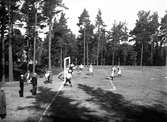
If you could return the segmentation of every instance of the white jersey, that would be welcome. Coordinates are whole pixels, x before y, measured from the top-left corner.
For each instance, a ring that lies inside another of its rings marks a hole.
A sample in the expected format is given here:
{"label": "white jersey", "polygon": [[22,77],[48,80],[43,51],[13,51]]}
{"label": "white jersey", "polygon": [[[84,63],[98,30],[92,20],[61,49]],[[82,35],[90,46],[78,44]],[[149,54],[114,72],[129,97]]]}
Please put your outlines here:
{"label": "white jersey", "polygon": [[48,78],[50,74],[49,73],[48,71],[45,75],[46,78]]}
{"label": "white jersey", "polygon": [[64,74],[65,76],[65,78],[70,79],[72,78],[72,74],[67,71],[69,70],[65,70]]}
{"label": "white jersey", "polygon": [[114,77],[114,71],[112,69],[111,76],[112,77]]}
{"label": "white jersey", "polygon": [[82,68],[83,70],[84,66],[82,64],[79,66],[81,70]]}
{"label": "white jersey", "polygon": [[122,73],[120,68],[118,71],[118,75],[121,75]]}
{"label": "white jersey", "polygon": [[93,71],[93,66],[91,65],[90,64],[89,71],[90,72],[92,73]]}
{"label": "white jersey", "polygon": [[67,73],[66,77],[67,79],[71,79],[72,78],[72,74],[71,73]]}
{"label": "white jersey", "polygon": [[74,67],[74,64],[71,64],[71,67]]}
{"label": "white jersey", "polygon": [[115,65],[112,69],[114,72],[115,73],[116,72],[116,68]]}

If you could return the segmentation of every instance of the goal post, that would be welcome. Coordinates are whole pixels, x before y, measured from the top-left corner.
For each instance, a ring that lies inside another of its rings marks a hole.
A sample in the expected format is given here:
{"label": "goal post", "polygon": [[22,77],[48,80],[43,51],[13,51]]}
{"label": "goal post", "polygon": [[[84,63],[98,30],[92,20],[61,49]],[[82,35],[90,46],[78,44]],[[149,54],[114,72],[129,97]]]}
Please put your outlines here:
{"label": "goal post", "polygon": [[71,58],[70,57],[66,57],[65,59],[64,57],[64,83],[65,81],[65,73],[69,67],[69,66],[71,63]]}

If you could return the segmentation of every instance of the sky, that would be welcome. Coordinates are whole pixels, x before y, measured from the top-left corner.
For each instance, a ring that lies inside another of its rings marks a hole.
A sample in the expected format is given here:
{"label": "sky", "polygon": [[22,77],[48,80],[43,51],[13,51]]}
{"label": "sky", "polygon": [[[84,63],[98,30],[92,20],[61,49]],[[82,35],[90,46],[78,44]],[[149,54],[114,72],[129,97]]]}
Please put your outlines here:
{"label": "sky", "polygon": [[107,30],[111,29],[112,25],[113,25],[114,21],[119,22],[119,21],[128,23],[127,24],[127,26],[129,30],[133,29],[133,28],[135,25],[137,17],[137,14],[139,10],[142,10],[154,12],[158,12],[159,17],[161,18],[165,15],[165,11],[167,11],[167,0],[63,0],[63,3],[70,9],[66,10],[65,9],[66,16],[68,19],[68,24],[69,28],[73,31],[74,34],[78,35],[78,31],[79,29],[77,25],[76,25],[78,22],[79,21],[78,17],[80,16],[84,9],[85,8],[88,12],[90,16],[90,19],[93,24],[95,23],[95,19],[97,15],[98,9],[100,9],[102,13],[102,18],[104,22],[107,26]]}

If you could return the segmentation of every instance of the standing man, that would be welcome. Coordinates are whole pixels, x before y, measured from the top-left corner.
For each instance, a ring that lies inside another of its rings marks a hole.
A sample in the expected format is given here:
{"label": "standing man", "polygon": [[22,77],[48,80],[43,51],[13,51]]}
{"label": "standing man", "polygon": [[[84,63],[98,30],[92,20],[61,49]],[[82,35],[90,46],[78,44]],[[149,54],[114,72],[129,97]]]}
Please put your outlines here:
{"label": "standing man", "polygon": [[21,74],[20,79],[20,83],[19,81],[20,85],[19,96],[22,97],[24,96],[24,79],[25,79],[23,74]]}
{"label": "standing man", "polygon": [[37,74],[35,72],[32,77],[31,84],[32,82],[32,91],[31,89],[32,95],[36,95],[37,89]]}
{"label": "standing man", "polygon": [[6,117],[6,96],[3,88],[0,87],[0,118],[3,119]]}

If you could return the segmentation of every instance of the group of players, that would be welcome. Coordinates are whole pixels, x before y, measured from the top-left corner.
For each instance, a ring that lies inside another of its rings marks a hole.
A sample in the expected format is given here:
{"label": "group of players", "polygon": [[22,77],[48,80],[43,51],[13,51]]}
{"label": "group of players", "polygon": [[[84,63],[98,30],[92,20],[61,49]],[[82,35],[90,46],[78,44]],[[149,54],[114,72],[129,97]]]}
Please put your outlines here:
{"label": "group of players", "polygon": [[122,74],[122,72],[120,66],[116,66],[118,67],[114,66],[111,68],[111,72],[110,77],[112,81],[116,76],[120,77]]}
{"label": "group of players", "polygon": [[[69,84],[72,88],[72,83],[71,82],[73,70],[76,70],[80,72],[84,69],[84,66],[82,64],[77,67],[73,65],[75,64],[70,64],[72,65],[69,65],[67,69],[63,72],[58,75],[58,78],[65,81],[64,84],[64,86],[67,86]],[[109,77],[111,78],[112,81],[115,77],[119,77],[123,74],[122,73],[120,66],[113,66],[111,70],[111,73]],[[88,69],[90,74],[93,74],[93,66],[94,65],[90,64]]]}
{"label": "group of players", "polygon": [[[80,64],[79,66],[75,66],[72,62],[72,64],[68,64],[70,65],[63,71],[65,72],[61,72],[58,76],[59,79],[65,81],[64,84],[64,86],[67,86],[68,85],[72,87],[72,82],[71,82],[73,71],[76,70],[79,72],[80,72],[84,69],[84,65]],[[120,67],[118,66],[113,66],[111,70],[111,72],[110,77],[112,81],[117,75],[118,77],[122,75],[122,72]],[[51,81],[51,74],[49,71],[45,73],[45,77],[48,82]],[[91,63],[88,68],[90,74],[93,74],[93,66]]]}
{"label": "group of players", "polygon": [[[65,82],[64,81],[64,86],[70,85],[72,88],[72,83],[71,82],[73,71],[75,70],[79,72],[80,72],[84,69],[84,65],[80,64],[79,66],[74,66],[74,64],[70,64],[67,68],[68,69],[63,70],[65,71],[61,73],[58,75],[58,77],[60,80],[64,80]],[[91,63],[89,67],[89,71],[92,75],[93,73],[93,67]]]}

